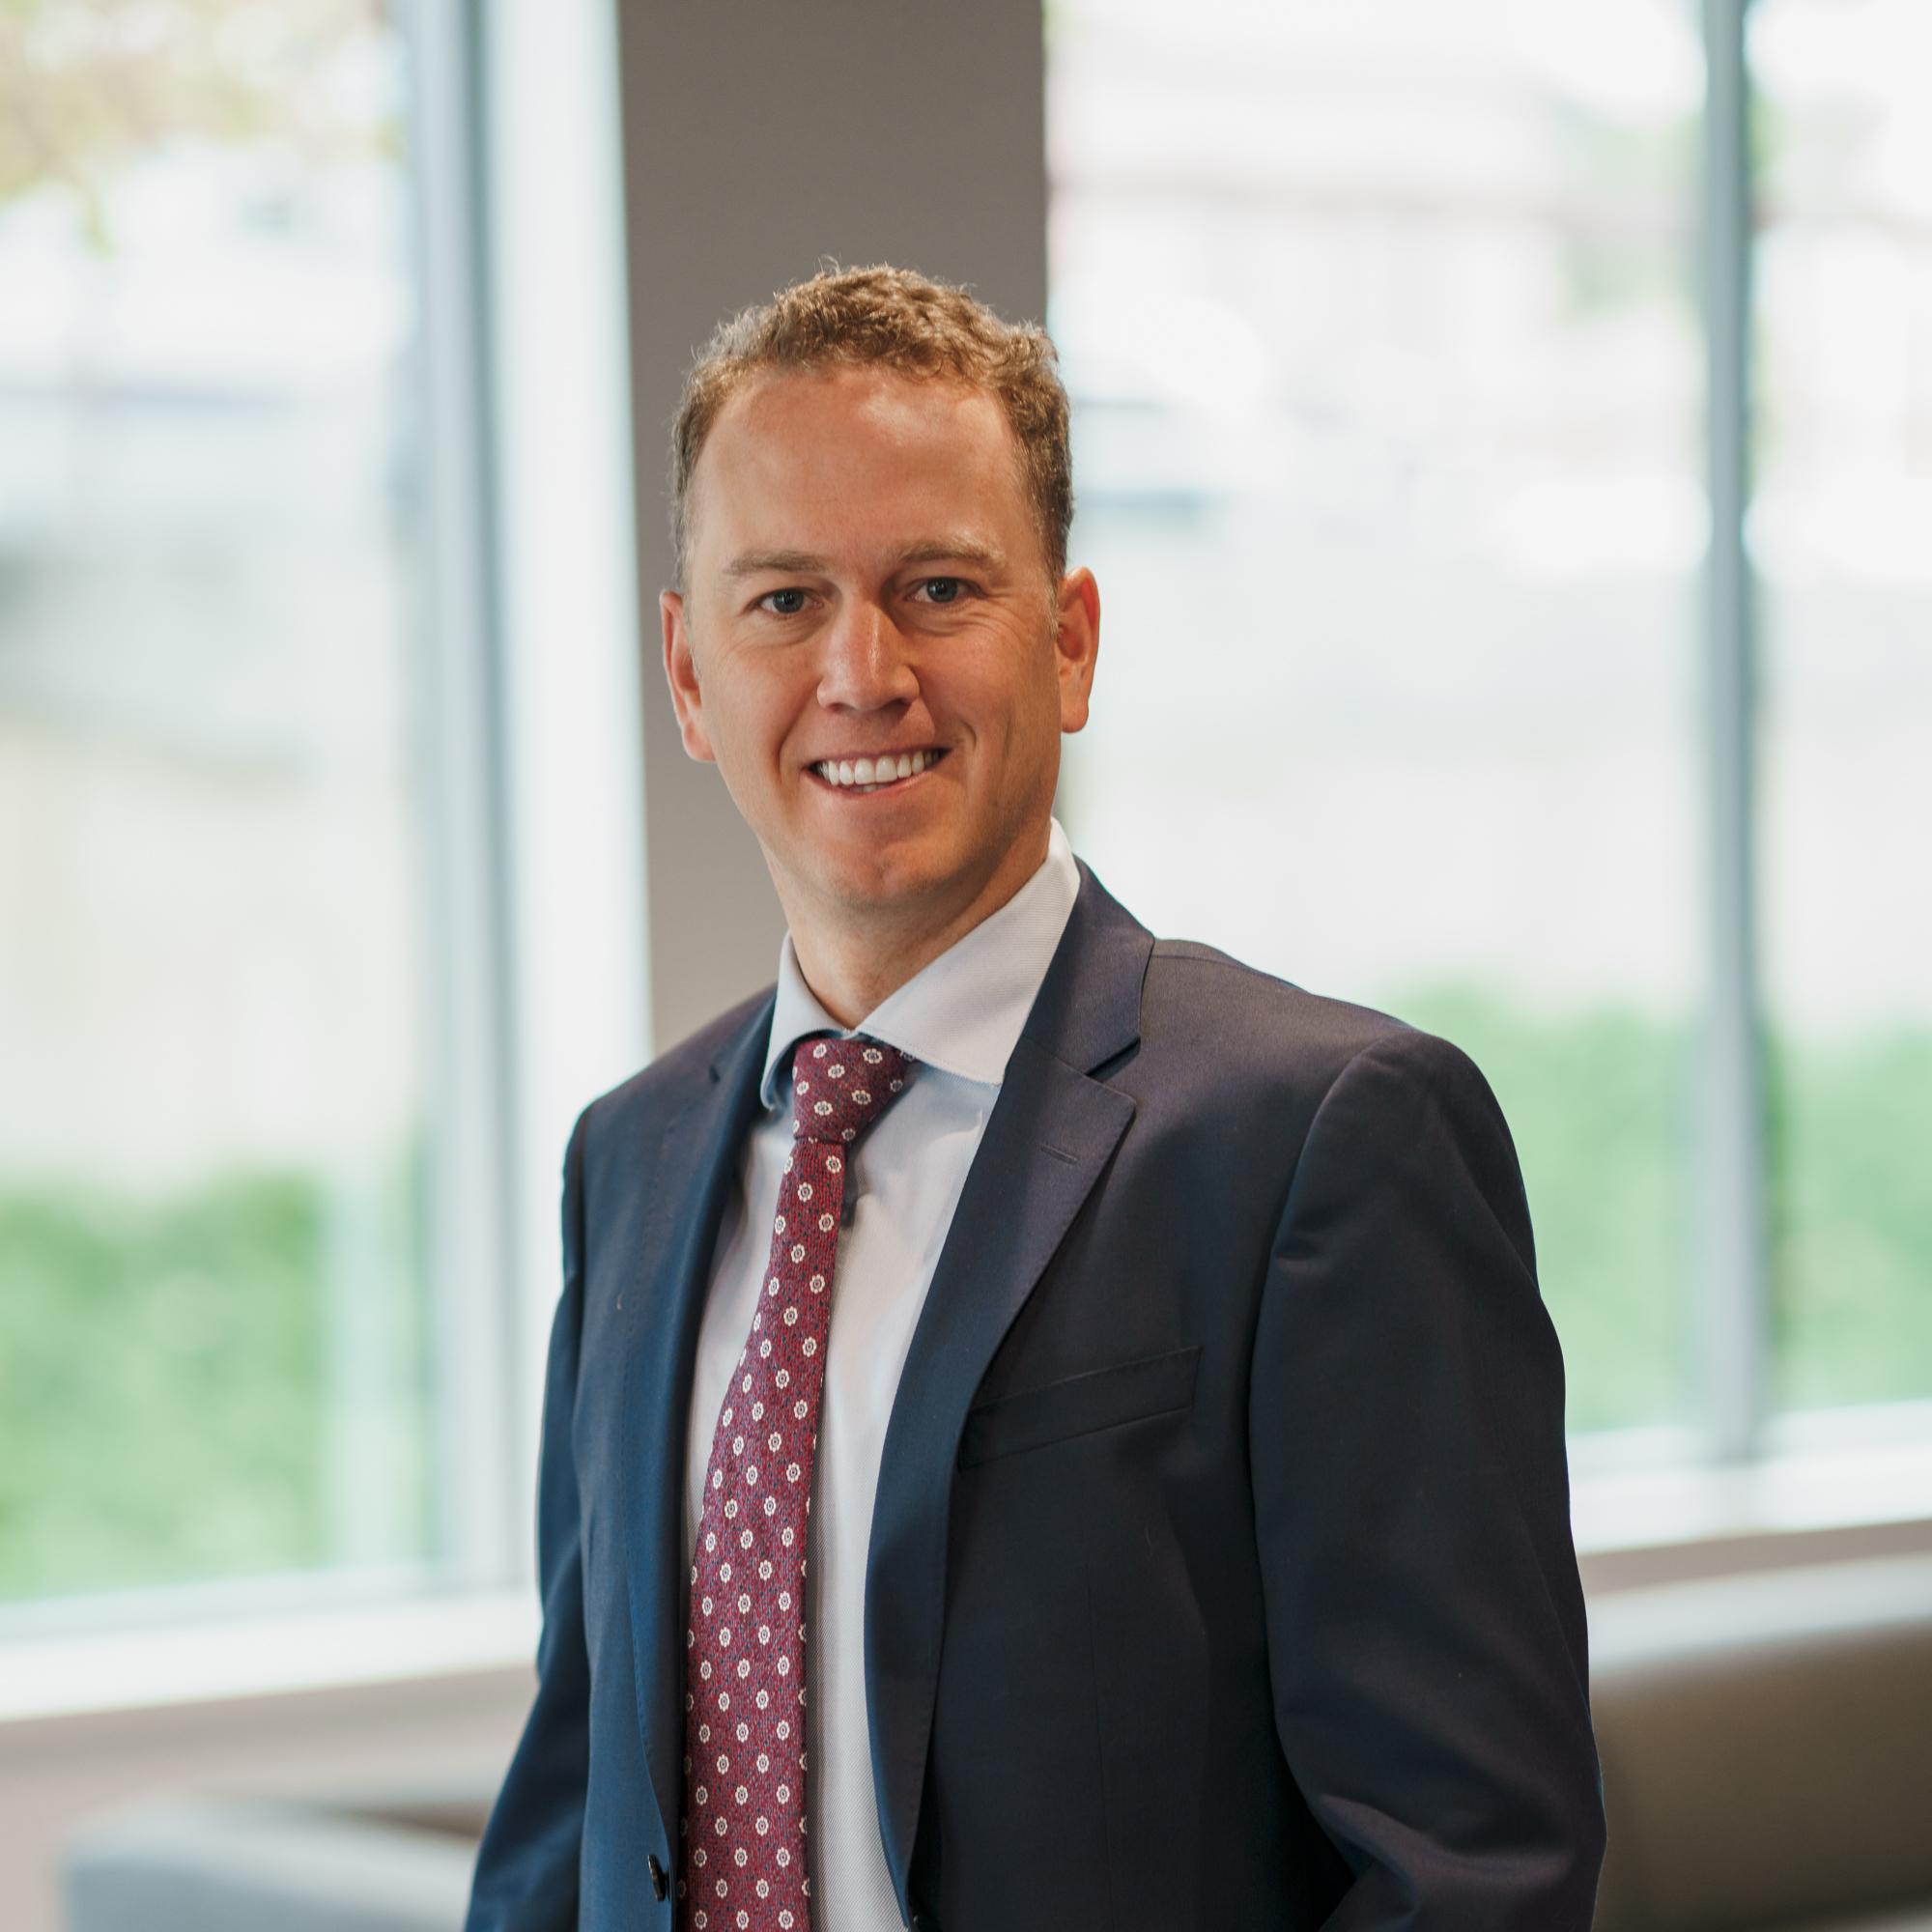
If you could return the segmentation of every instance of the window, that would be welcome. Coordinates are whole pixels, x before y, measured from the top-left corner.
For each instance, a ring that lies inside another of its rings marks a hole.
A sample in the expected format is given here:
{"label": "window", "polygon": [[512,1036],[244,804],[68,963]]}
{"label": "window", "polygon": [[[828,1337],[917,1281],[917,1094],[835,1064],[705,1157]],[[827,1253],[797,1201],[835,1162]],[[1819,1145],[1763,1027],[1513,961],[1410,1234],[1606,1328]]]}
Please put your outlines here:
{"label": "window", "polygon": [[[1378,1005],[1460,1041],[1488,1072],[1513,1126],[1533,1208],[1544,1292],[1565,1345],[1571,1429],[1593,1439],[1748,1449],[1777,1406],[1932,1395],[1932,1238],[1928,899],[1909,882],[1931,812],[1922,754],[1932,699],[1924,536],[1932,446],[1924,23],[1911,7],[1759,0],[1750,40],[1757,139],[1728,160],[1707,85],[1707,40],[1743,73],[1742,9],[1642,0],[1551,8],[1378,0],[1350,8],[1221,0],[1188,11],[1068,0],[1048,10],[1051,326],[1074,403],[1078,556],[1102,582],[1103,648],[1094,721],[1067,748],[1062,809],[1099,873],[1159,930],[1205,938],[1313,990]],[[1741,550],[1746,524],[1713,469],[1746,427],[1705,268],[1739,287],[1757,257],[1752,562],[1766,577],[1762,636],[1714,593],[1714,561]],[[1771,693],[1762,787],[1724,762],[1753,726],[1715,667],[1757,649]],[[1750,170],[1765,227],[1713,234],[1702,210]],[[1744,789],[1754,816],[1733,825],[1724,801]],[[1754,1371],[1777,1338],[1775,1392]]]}
{"label": "window", "polygon": [[[517,1584],[525,1570],[545,1336],[556,1293],[559,1163],[574,1109],[647,1058],[629,479],[612,58],[589,11],[539,26],[433,3],[391,14],[376,0],[138,10],[34,0],[0,24],[0,57],[26,74],[34,112],[0,155],[0,1632],[20,1634]],[[486,98],[485,67],[518,84]]]}
{"label": "window", "polygon": [[8,22],[35,104],[0,204],[0,999],[9,1092],[0,1159],[0,1598],[14,1600],[326,1566],[415,1564],[434,1548],[424,1216],[431,942],[421,686],[426,429],[415,406],[419,306],[410,229],[404,46],[366,5],[130,12],[40,1]]}

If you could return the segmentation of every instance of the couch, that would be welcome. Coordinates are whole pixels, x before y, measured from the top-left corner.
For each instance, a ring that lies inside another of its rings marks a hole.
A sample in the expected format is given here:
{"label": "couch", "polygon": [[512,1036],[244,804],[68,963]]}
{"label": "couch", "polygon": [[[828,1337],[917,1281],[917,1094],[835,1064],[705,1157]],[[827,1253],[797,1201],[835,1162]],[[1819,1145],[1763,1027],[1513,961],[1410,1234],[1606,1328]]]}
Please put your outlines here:
{"label": "couch", "polygon": [[[1932,1556],[1908,1556],[1619,1591],[1591,1602],[1592,1704],[1604,1775],[1609,1839],[1593,1932],[1932,1932]],[[62,1872],[70,1932],[457,1932],[498,1768],[481,1766],[473,1781],[444,1788],[317,1792],[303,1802],[213,1797],[152,1804],[96,1822],[69,1844]]]}

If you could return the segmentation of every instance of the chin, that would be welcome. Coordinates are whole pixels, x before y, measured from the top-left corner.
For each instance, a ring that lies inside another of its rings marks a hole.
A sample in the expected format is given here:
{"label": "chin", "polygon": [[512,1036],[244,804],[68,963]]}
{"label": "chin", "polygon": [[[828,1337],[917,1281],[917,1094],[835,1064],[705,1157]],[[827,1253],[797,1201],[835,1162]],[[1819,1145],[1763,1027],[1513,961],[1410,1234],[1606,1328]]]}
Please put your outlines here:
{"label": "chin", "polygon": [[856,841],[842,853],[822,847],[814,848],[808,871],[827,896],[857,904],[885,904],[918,895],[940,884],[948,869],[905,840],[867,850]]}

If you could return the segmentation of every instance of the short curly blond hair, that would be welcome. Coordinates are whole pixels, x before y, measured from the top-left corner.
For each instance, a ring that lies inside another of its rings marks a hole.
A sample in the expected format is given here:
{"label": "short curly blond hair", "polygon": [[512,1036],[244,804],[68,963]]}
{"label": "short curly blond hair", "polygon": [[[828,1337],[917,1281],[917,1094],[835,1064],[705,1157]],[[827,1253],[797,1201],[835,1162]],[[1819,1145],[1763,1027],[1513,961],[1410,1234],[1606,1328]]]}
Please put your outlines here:
{"label": "short curly blond hair", "polygon": [[1054,585],[1065,574],[1073,505],[1067,401],[1051,340],[1038,325],[1009,325],[960,287],[880,263],[842,270],[833,266],[775,293],[770,302],[749,306],[718,327],[688,372],[671,429],[669,479],[673,586],[684,591],[691,538],[690,493],[693,476],[706,438],[727,400],[755,377],[769,371],[810,371],[835,366],[880,366],[920,378],[951,378],[989,393],[1000,403],[1015,435],[1024,483]]}

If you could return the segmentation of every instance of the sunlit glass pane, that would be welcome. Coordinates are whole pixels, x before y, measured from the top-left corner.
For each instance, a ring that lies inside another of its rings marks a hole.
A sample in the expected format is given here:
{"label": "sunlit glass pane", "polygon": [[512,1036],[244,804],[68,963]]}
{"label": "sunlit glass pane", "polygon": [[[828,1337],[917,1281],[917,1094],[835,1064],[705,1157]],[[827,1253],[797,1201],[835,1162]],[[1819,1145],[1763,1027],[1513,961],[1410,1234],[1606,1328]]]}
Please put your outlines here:
{"label": "sunlit glass pane", "polygon": [[1932,12],[1918,0],[1759,0],[1750,13],[1749,50],[1762,183],[1756,270],[1755,491],[1747,540],[1759,581],[1763,664],[1762,902],[1770,1053],[1775,1397],[1798,1408],[1932,1396]]}
{"label": "sunlit glass pane", "polygon": [[423,923],[412,677],[421,468],[405,365],[415,325],[406,220],[400,41],[370,5],[104,7],[45,1],[0,22],[0,59],[19,72],[33,114],[0,123],[0,1599],[418,1557],[427,1539],[419,1197]]}

